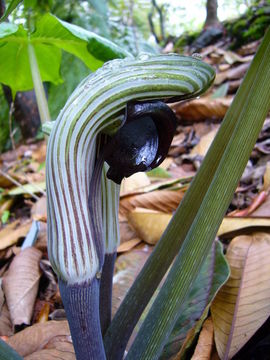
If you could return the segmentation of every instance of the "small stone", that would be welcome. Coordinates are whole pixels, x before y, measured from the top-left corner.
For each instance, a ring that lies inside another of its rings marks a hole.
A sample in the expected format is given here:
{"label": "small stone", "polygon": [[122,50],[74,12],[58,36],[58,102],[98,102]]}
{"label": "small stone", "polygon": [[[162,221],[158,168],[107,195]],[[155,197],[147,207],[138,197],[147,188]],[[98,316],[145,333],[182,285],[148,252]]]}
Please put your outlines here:
{"label": "small stone", "polygon": [[96,277],[97,279],[101,279],[102,271],[101,273],[100,271],[96,273]]}

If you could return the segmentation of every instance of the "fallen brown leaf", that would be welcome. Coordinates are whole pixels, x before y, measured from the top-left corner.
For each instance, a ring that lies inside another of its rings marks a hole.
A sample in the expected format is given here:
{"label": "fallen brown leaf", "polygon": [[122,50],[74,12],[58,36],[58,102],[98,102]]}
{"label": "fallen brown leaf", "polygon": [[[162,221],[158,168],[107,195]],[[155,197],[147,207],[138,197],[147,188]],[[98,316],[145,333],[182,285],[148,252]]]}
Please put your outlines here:
{"label": "fallen brown leaf", "polygon": [[37,323],[46,323],[48,320],[48,318],[50,310],[50,304],[46,302],[46,303],[43,304],[41,309],[38,315],[37,319]]}
{"label": "fallen brown leaf", "polygon": [[235,67],[231,68],[228,70],[221,73],[218,73],[215,79],[215,82],[213,82],[217,85],[220,85],[223,81],[228,80],[238,79],[243,78],[246,72],[249,67],[250,63],[247,62]]}
{"label": "fallen brown leaf", "polygon": [[232,101],[232,97],[220,98],[213,99],[206,97],[197,99],[188,102],[176,104],[172,107],[175,111],[177,116],[179,116],[184,119],[190,121],[201,121],[212,118],[217,119],[222,119],[226,113]]}
{"label": "fallen brown leaf", "polygon": [[119,224],[120,230],[120,242],[121,244],[125,242],[133,239],[136,238],[136,233],[130,226],[127,221],[128,220],[122,219],[121,219]]}
{"label": "fallen brown leaf", "polygon": [[265,217],[254,217],[248,216],[250,217],[225,217],[222,222],[218,231],[217,235],[221,237],[224,237],[225,235],[229,236],[233,233],[241,230],[242,232],[244,229],[253,228],[269,228],[270,226],[270,218]]}
{"label": "fallen brown leaf", "polygon": [[43,163],[45,161],[46,157],[46,143],[47,142],[43,141],[39,143],[37,147],[33,149],[32,154],[32,159],[38,162],[39,163]]}
{"label": "fallen brown leaf", "polygon": [[37,187],[35,190],[37,191],[35,192],[44,191],[43,189],[39,189],[39,183],[42,183],[45,179],[45,174],[44,172],[24,173],[17,172],[13,172],[12,175],[13,179],[17,180],[20,184],[24,185],[25,184],[32,184],[34,189],[36,186]]}
{"label": "fallen brown leaf", "polygon": [[170,213],[175,210],[184,196],[184,192],[180,191],[162,190],[158,191],[154,191],[144,194],[135,195],[126,197],[121,199],[119,209],[120,214],[125,217],[128,213],[132,211],[137,207],[149,209],[158,211],[166,213]]}
{"label": "fallen brown leaf", "polygon": [[211,356],[212,349],[214,344],[214,332],[213,323],[211,318],[208,318],[204,323],[199,337],[198,342],[191,360],[209,360]]}
{"label": "fallen brown leaf", "polygon": [[135,238],[130,240],[129,240],[119,245],[117,249],[117,253],[125,252],[129,251],[136,246],[141,242],[141,239],[137,238]]}
{"label": "fallen brown leaf", "polygon": [[128,221],[136,231],[139,237],[143,239],[147,243],[152,245],[157,243],[167,226],[172,216],[171,214],[167,214],[146,209],[137,208],[127,215]]}
{"label": "fallen brown leaf", "polygon": [[[180,184],[182,183],[182,181],[188,177],[190,177],[190,175],[186,176],[184,176],[180,178],[160,179],[162,180],[153,183],[141,189],[140,190],[140,191],[129,194],[127,195],[132,195],[136,194],[147,193],[152,192],[156,190],[160,190],[162,189],[174,187],[179,185],[180,186],[184,186]],[[171,174],[171,169],[170,172]]]}
{"label": "fallen brown leaf", "polygon": [[250,205],[247,207],[241,210],[236,210],[228,214],[229,216],[238,217],[245,217],[251,214],[264,203],[267,198],[268,195],[266,191],[262,190],[261,192],[254,197]]}
{"label": "fallen brown leaf", "polygon": [[151,182],[147,175],[143,172],[138,172],[127,178],[124,178],[121,184],[120,195],[120,196],[124,196],[128,194],[136,192],[140,192],[143,188],[151,184]]}
{"label": "fallen brown leaf", "polygon": [[181,132],[179,133],[173,137],[173,139],[171,145],[172,147],[176,146],[180,146],[184,142],[186,138],[186,134],[183,132]]}
{"label": "fallen brown leaf", "polygon": [[36,201],[32,207],[31,212],[32,217],[46,218],[47,216],[47,209],[46,198],[47,197],[43,196],[37,202]]}
{"label": "fallen brown leaf", "polygon": [[241,56],[234,52],[233,51],[220,49],[220,51],[223,55],[224,59],[227,63],[231,65],[238,62],[243,63],[249,63],[252,61],[253,57],[253,55],[245,56],[246,57]]}
{"label": "fallen brown leaf", "polygon": [[12,322],[11,324],[10,314],[7,306],[6,303],[5,303],[2,308],[0,314],[0,336],[9,336],[13,335]]}
{"label": "fallen brown leaf", "polygon": [[[183,178],[193,178],[196,174],[195,167],[191,164],[183,163],[182,165],[174,167],[170,170],[170,173],[173,177],[185,179]],[[185,186],[181,186],[181,190],[183,193],[187,190],[183,187]]]}
{"label": "fallen brown leaf", "polygon": [[228,92],[231,93],[235,93],[237,89],[238,89],[242,82],[242,79],[236,79],[238,80],[233,80],[229,81],[229,87]]}
{"label": "fallen brown leaf", "polygon": [[14,185],[10,178],[11,174],[7,171],[5,171],[5,168],[0,169],[0,187],[6,189],[12,187]]}
{"label": "fallen brown leaf", "polygon": [[26,223],[22,224],[20,224],[20,220],[17,220],[9,224],[3,229],[0,232],[0,250],[2,250],[17,243],[18,239],[21,237],[25,237],[30,229],[31,225],[31,221],[27,221]]}
{"label": "fallen brown leaf", "polygon": [[0,209],[0,218],[3,215],[4,211],[10,210],[10,209],[14,202],[14,199],[9,199],[7,200],[2,203],[1,202]]}
{"label": "fallen brown leaf", "polygon": [[131,251],[119,256],[116,261],[115,267],[116,271],[113,280],[112,308],[112,315],[114,315],[118,308],[141,269],[146,261],[150,255],[152,250],[149,246],[145,246],[140,249],[134,249]]}
{"label": "fallen brown leaf", "polygon": [[181,360],[186,358],[188,353],[190,349],[194,347],[194,345],[197,341],[198,335],[200,334],[203,324],[207,318],[209,312],[210,304],[205,309],[200,319],[196,322],[194,326],[187,331],[185,338],[179,351],[172,360]]}
{"label": "fallen brown leaf", "polygon": [[255,53],[262,40],[263,39],[259,39],[259,40],[254,41],[242,46],[241,47],[237,52],[241,55],[243,56],[253,54]]}
{"label": "fallen brown leaf", "polygon": [[75,357],[74,349],[72,344],[67,343],[67,345],[54,349],[46,349],[38,351],[28,356],[24,357],[25,360],[72,360],[76,360],[76,355]]}
{"label": "fallen brown leaf", "polygon": [[204,157],[206,154],[211,145],[211,144],[215,137],[218,131],[219,127],[220,126],[216,126],[216,127],[207,134],[206,134],[203,136],[201,138],[198,144],[191,150],[190,154],[193,155],[199,155]]}
{"label": "fallen brown leaf", "polygon": [[218,293],[211,307],[211,312],[213,321],[216,347],[219,355],[221,359],[231,359],[245,344],[269,317],[270,309],[270,264],[269,260],[270,254],[270,235],[266,233],[254,233],[253,235],[245,236],[240,236],[233,239],[228,248],[226,256],[231,268],[231,274],[229,279]]}
{"label": "fallen brown leaf", "polygon": [[270,164],[269,160],[266,164],[266,167],[263,179],[264,181],[263,188],[265,191],[269,191],[270,189]]}
{"label": "fallen brown leaf", "polygon": [[39,281],[41,273],[39,265],[42,255],[40,251],[32,247],[30,247],[20,252],[12,261],[7,274],[3,279],[3,289],[5,294],[13,325],[30,324],[39,284]]}
{"label": "fallen brown leaf", "polygon": [[39,324],[35,324],[12,336],[8,339],[7,343],[13,348],[22,356],[24,357],[44,348],[47,343],[53,338],[57,336],[70,336],[70,332],[67,320],[62,321],[50,321],[45,323]]}
{"label": "fallen brown leaf", "polygon": [[210,123],[206,122],[201,122],[197,123],[197,122],[193,124],[192,127],[194,129],[196,136],[197,137],[201,138],[203,136],[207,134],[211,131],[217,127],[217,125],[215,124]]}
{"label": "fallen brown leaf", "polygon": [[0,281],[0,314],[2,309],[2,308],[5,302],[4,293],[2,287],[2,278]]}
{"label": "fallen brown leaf", "polygon": [[47,252],[47,224],[43,222],[39,222],[39,231],[37,239],[34,246],[38,249],[43,252]]}

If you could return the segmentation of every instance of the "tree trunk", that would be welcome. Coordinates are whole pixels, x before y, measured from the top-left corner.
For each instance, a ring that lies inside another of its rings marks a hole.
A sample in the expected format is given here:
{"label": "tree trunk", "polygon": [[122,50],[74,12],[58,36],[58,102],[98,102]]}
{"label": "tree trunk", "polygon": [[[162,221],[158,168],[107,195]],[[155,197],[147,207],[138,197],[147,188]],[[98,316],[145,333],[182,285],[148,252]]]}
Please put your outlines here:
{"label": "tree trunk", "polygon": [[207,16],[206,14],[206,19],[204,24],[204,28],[211,27],[216,27],[219,23],[218,17],[217,14],[218,3],[217,0],[207,0],[206,8]]}
{"label": "tree trunk", "polygon": [[0,17],[2,17],[5,11],[5,6],[4,1],[0,0]]}
{"label": "tree trunk", "polygon": [[[163,6],[158,6],[156,2],[156,0],[152,0],[152,9],[148,15],[148,20],[151,32],[155,38],[155,39],[158,44],[161,42],[165,42],[165,32],[164,21]],[[158,36],[154,26],[153,18],[155,9],[157,11],[159,19],[160,35],[160,37]]]}
{"label": "tree trunk", "polygon": [[[23,92],[17,92],[14,103],[14,118],[20,128],[22,135],[24,139],[30,138],[36,136],[41,123],[37,106],[35,94],[34,90]],[[2,84],[3,91],[6,99],[10,107],[12,100],[11,89],[7,86]]]}

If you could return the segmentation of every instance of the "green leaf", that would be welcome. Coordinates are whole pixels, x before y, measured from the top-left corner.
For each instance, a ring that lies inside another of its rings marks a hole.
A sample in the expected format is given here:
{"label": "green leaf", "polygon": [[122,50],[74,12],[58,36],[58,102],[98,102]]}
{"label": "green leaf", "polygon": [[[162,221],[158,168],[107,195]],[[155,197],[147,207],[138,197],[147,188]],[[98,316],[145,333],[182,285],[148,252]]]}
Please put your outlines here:
{"label": "green leaf", "polygon": [[[64,81],[62,84],[57,85],[51,84],[49,88],[48,95],[48,103],[52,119],[56,119],[56,118],[60,111],[64,106],[67,99],[71,93],[82,79],[87,76],[91,72],[89,70],[81,60],[76,58],[72,55],[64,52],[63,55],[61,67],[61,75]],[[69,70],[72,69],[72,71]]]}
{"label": "green leaf", "polygon": [[10,216],[10,211],[6,210],[5,210],[2,215],[1,218],[1,220],[2,224],[6,224]]}
{"label": "green leaf", "polygon": [[165,347],[160,359],[165,360],[169,359],[179,351],[188,332],[194,325],[198,319],[200,319],[206,307],[209,307],[216,294],[221,287],[227,280],[230,273],[230,269],[225,257],[223,254],[223,248],[221,242],[215,242],[204,263],[196,280],[192,286],[188,296],[178,312],[179,317]]}
{"label": "green leaf", "polygon": [[164,178],[171,178],[171,176],[169,172],[164,169],[160,167],[157,167],[157,168],[150,170],[152,171],[147,172],[147,174],[149,177]]}
{"label": "green leaf", "polygon": [[12,348],[4,341],[1,338],[0,340],[0,359],[3,360],[23,360],[23,358]]}
{"label": "green leaf", "polygon": [[211,96],[212,99],[220,98],[221,97],[225,97],[227,95],[229,87],[229,83],[227,82],[223,84],[216,89]]}
{"label": "green leaf", "polygon": [[62,82],[60,74],[61,50],[64,50],[74,55],[83,61],[90,70],[95,70],[101,66],[104,61],[110,60],[116,58],[123,58],[129,54],[110,41],[84,29],[67,23],[50,14],[46,14],[37,21],[36,26],[36,30],[30,34],[20,25],[5,23],[0,24],[0,82],[5,84],[11,87],[13,92],[19,91],[24,91],[32,89],[33,85],[28,54],[28,43],[33,45],[42,81],[47,81],[57,85]]}
{"label": "green leaf", "polygon": [[[0,56],[1,60],[0,65],[0,82],[11,87],[13,92],[14,93],[20,90],[24,91],[32,89],[33,85],[28,53],[28,37],[27,32],[22,25],[17,26],[13,24],[4,23],[0,25]],[[61,50],[50,45],[41,42],[35,44],[35,51],[41,75],[43,81],[49,81],[56,84],[62,81],[59,72],[61,57]]]}
{"label": "green leaf", "polygon": [[46,183],[44,182],[39,182],[41,183],[29,184],[23,185],[19,187],[16,187],[9,191],[8,191],[7,195],[11,196],[15,196],[20,195],[32,193],[38,193],[42,190],[44,191],[46,188]]}
{"label": "green leaf", "polygon": [[65,22],[50,14],[45,14],[37,24],[35,32],[31,36],[31,42],[34,44],[42,41],[60,48],[80,58],[91,70],[95,70],[101,66],[104,62],[116,58],[123,58],[129,54],[113,43],[106,39],[82,28],[78,26]]}
{"label": "green leaf", "polygon": [[2,22],[6,20],[7,18],[11,13],[22,1],[23,0],[12,0],[9,5],[2,17],[0,18],[0,22]]}
{"label": "green leaf", "polygon": [[37,0],[24,0],[24,7],[25,9],[34,8],[37,6]]}
{"label": "green leaf", "polygon": [[43,169],[45,169],[46,164],[45,160],[44,162],[42,162],[39,166],[37,170],[37,172],[39,172]]}

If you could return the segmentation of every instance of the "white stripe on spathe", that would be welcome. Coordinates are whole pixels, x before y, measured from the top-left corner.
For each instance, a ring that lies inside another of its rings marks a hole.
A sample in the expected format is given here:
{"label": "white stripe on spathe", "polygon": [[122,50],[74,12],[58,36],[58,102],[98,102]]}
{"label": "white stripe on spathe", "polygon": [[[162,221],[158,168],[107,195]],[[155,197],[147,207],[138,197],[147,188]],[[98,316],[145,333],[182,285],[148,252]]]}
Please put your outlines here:
{"label": "white stripe on spathe", "polygon": [[[90,181],[92,177],[96,153],[96,139],[98,134],[116,121],[122,119],[126,103],[131,100],[166,99],[177,97],[181,99],[195,97],[205,91],[214,80],[214,71],[210,66],[195,58],[170,54],[166,55],[151,56],[145,55],[138,59],[113,60],[81,82],[71,95],[52,128],[48,144],[46,170],[48,201],[48,246],[49,258],[56,273],[65,281],[71,284],[83,282],[94,277],[102,265],[98,255],[96,247],[97,241],[101,241],[106,251],[111,252],[115,250],[119,242],[119,232],[117,215],[118,211],[119,186],[108,180],[103,172],[102,187],[103,214],[101,220],[99,214],[90,214],[88,204],[89,188]],[[94,225],[98,229],[103,227],[104,239],[94,239],[91,224],[91,219],[97,219]]]}

